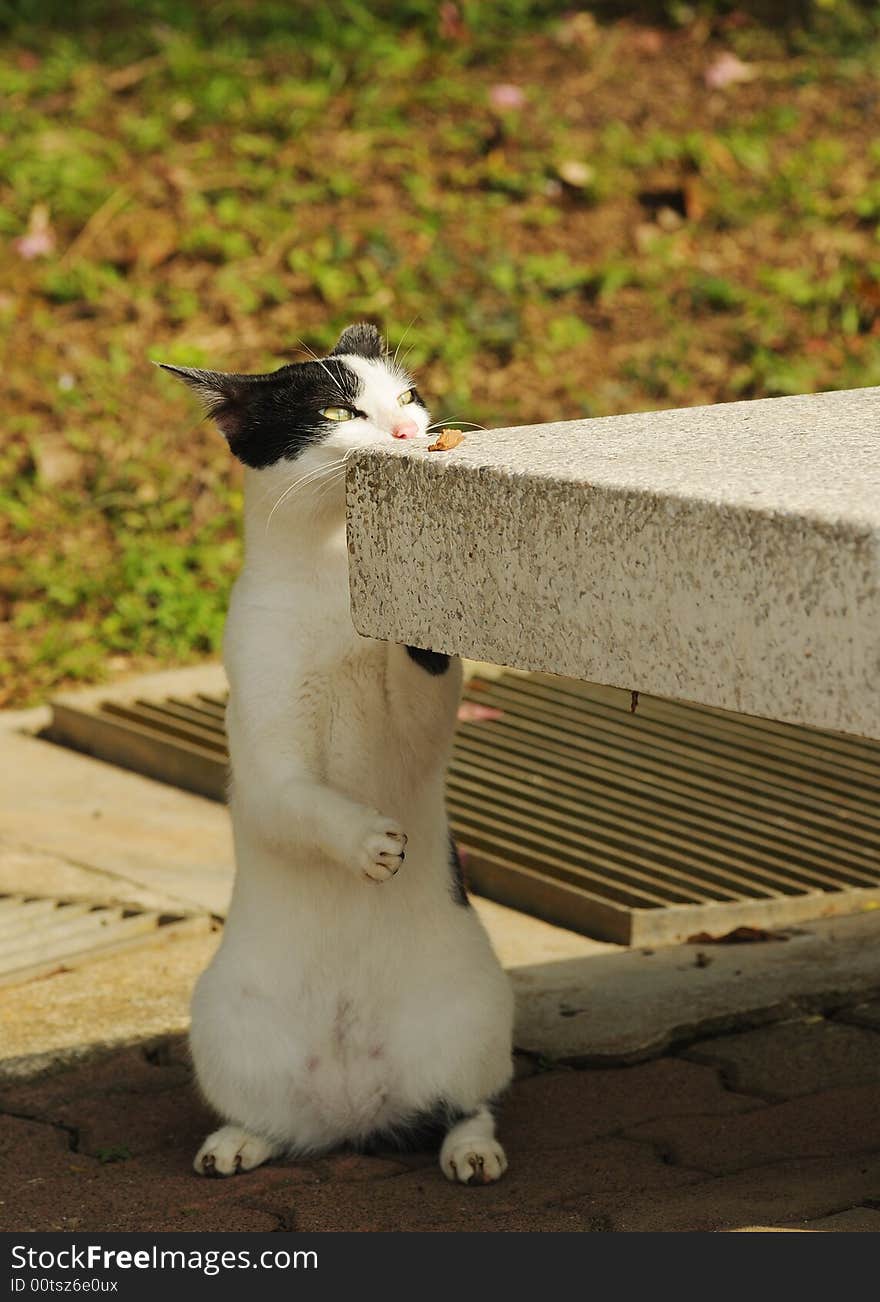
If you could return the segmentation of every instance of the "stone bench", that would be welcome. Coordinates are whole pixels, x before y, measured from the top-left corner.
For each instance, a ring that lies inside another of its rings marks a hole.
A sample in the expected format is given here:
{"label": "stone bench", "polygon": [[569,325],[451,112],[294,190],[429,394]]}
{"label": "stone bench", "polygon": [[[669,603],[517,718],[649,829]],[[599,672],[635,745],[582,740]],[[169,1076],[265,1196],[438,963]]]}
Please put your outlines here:
{"label": "stone bench", "polygon": [[351,457],[347,487],[352,610],[356,628],[365,635],[528,670],[539,670],[730,710],[880,739],[880,388],[473,432],[451,453],[397,444]]}

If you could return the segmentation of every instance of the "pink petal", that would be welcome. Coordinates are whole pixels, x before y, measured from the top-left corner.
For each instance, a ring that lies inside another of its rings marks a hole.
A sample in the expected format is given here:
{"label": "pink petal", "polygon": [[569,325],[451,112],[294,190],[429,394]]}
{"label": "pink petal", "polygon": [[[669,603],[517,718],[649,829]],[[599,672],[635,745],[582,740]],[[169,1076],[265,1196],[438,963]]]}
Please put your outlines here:
{"label": "pink petal", "polygon": [[55,242],[50,232],[46,231],[36,231],[27,234],[14,241],[14,246],[20,257],[26,260],[30,260],[50,254],[54,250]]}
{"label": "pink petal", "polygon": [[500,83],[491,87],[489,94],[489,100],[493,109],[500,110],[514,110],[524,107],[527,98],[521,88],[516,85],[508,83]]}
{"label": "pink petal", "polygon": [[704,74],[705,83],[711,89],[722,89],[729,85],[748,80],[754,76],[754,71],[751,65],[745,64],[734,54],[730,52],[724,52],[707,68]]}
{"label": "pink petal", "polygon": [[504,711],[499,709],[464,700],[459,707],[457,717],[459,721],[471,722],[493,720],[503,717]]}
{"label": "pink petal", "polygon": [[13,242],[13,246],[21,258],[28,260],[49,255],[54,250],[56,241],[50,223],[48,206],[42,204],[36,204],[31,211],[26,232]]}

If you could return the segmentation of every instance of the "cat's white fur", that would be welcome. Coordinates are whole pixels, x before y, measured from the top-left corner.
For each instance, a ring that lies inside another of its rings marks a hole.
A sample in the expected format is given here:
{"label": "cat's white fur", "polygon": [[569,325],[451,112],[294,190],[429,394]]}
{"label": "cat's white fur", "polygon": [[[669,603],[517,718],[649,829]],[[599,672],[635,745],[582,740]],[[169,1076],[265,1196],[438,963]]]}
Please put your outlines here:
{"label": "cat's white fur", "polygon": [[512,1000],[509,986],[475,911],[453,899],[443,786],[460,691],[460,664],[433,677],[399,646],[359,637],[350,616],[341,457],[352,448],[386,442],[401,416],[414,419],[424,439],[429,415],[420,406],[397,403],[412,380],[392,363],[345,357],[365,382],[359,404],[369,418],[350,420],[294,461],[245,474],[245,563],[231,600],[223,653],[231,687],[227,721],[233,776],[230,799],[238,872],[222,943],[193,998],[191,1044],[199,1083],[207,1099],[228,1123],[208,1137],[195,1158],[198,1172],[226,1174],[248,1169],[279,1153],[305,1154],[364,1138],[442,1100],[467,1115],[447,1133],[439,1158],[446,1176],[473,1184],[499,1178],[507,1165],[486,1103],[508,1084],[511,1073]]}

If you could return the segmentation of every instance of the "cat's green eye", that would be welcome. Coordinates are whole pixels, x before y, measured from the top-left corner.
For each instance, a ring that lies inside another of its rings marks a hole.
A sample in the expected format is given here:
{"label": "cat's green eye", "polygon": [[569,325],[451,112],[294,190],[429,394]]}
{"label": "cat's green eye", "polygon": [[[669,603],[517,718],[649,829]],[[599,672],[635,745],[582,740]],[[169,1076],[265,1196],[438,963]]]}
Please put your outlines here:
{"label": "cat's green eye", "polygon": [[415,400],[415,392],[411,389],[400,395],[397,402],[402,406],[410,404]]}
{"label": "cat's green eye", "polygon": [[325,418],[331,421],[341,422],[353,419],[355,414],[351,409],[343,407],[328,407],[321,410],[319,414]]}

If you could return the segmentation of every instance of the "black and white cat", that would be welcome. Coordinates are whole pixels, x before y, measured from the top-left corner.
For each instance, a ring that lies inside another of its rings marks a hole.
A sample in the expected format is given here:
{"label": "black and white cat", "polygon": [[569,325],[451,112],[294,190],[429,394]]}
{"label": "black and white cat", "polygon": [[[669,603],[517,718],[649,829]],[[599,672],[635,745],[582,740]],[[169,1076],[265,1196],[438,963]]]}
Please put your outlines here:
{"label": "black and white cat", "polygon": [[387,355],[375,328],[359,324],[344,331],[331,355],[254,377],[168,367],[197,391],[245,467],[245,563],[232,595],[223,651],[231,688],[227,719],[232,775],[230,800],[238,871],[222,944],[193,994],[191,1046],[200,1087],[226,1123],[206,1139],[194,1161],[198,1173],[226,1175],[251,1169],[275,1155],[312,1153],[348,1142],[358,1146],[398,1138],[430,1118],[445,1131],[439,1163],[449,1179],[484,1184],[502,1176],[507,1160],[495,1136],[491,1103],[511,1078],[512,995],[505,976],[465,892],[444,809],[444,782],[460,690],[460,663],[441,655],[359,637],[350,616],[344,504],[344,462],[348,452],[398,439],[428,439],[429,414],[409,375]]}

